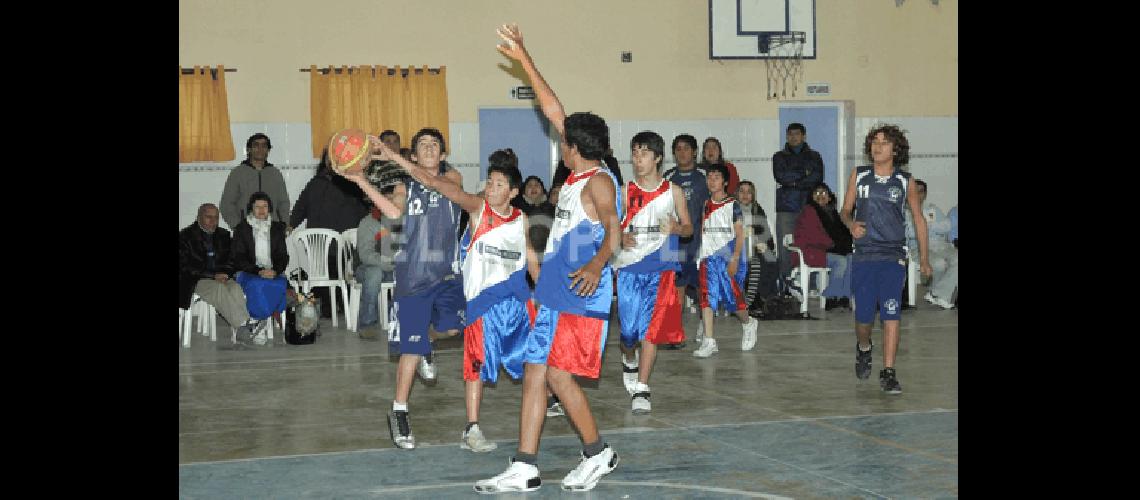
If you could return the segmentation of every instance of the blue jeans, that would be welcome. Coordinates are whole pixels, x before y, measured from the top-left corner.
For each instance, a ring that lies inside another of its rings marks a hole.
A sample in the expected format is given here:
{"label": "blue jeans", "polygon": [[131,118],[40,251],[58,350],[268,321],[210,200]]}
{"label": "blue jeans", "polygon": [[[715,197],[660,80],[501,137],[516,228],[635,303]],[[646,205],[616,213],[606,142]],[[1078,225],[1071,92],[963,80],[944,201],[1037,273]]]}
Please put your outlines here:
{"label": "blue jeans", "polygon": [[823,291],[822,295],[826,297],[848,297],[852,295],[851,255],[841,255],[830,253],[826,253],[827,266],[830,270],[828,274],[829,282],[827,288]]}
{"label": "blue jeans", "polygon": [[378,301],[381,284],[385,282],[392,282],[394,278],[392,271],[383,271],[379,266],[362,264],[355,271],[355,280],[362,284],[362,293],[358,318],[358,329],[366,328],[379,322]]}

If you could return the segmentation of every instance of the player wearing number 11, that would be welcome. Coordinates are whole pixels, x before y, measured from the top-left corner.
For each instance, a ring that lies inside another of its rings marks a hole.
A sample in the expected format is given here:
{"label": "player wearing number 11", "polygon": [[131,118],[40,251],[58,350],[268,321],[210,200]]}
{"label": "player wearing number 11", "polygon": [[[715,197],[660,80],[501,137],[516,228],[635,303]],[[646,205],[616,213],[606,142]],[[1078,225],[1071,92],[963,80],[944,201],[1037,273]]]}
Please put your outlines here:
{"label": "player wearing number 11", "polygon": [[921,213],[917,191],[911,188],[912,176],[901,169],[909,160],[909,144],[902,130],[894,125],[881,125],[871,130],[865,138],[864,154],[872,160],[873,165],[856,167],[850,175],[840,217],[850,230],[854,239],[852,278],[854,292],[857,342],[856,357],[856,374],[858,379],[867,379],[871,372],[872,357],[870,336],[877,308],[883,324],[884,368],[880,372],[880,384],[883,391],[892,394],[900,394],[902,390],[897,378],[894,366],[899,337],[902,286],[906,268],[906,235],[903,209],[908,207],[914,219],[919,249],[921,273],[928,277],[932,272],[928,259],[926,222]]}

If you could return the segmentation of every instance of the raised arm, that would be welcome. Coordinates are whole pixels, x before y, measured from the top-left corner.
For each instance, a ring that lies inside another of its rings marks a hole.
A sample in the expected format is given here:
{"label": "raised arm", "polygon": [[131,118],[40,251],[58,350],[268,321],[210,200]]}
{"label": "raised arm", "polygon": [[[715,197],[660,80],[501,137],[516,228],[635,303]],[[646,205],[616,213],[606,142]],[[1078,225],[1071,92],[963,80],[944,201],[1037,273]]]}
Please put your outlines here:
{"label": "raised arm", "polygon": [[473,216],[477,215],[482,208],[483,198],[466,192],[462,189],[462,178],[458,171],[451,169],[441,176],[427,169],[405,159],[397,153],[392,151],[383,143],[379,143],[379,149],[383,152],[382,156],[396,162],[417,181],[438,192],[454,202]]}
{"label": "raised arm", "polygon": [[496,46],[497,50],[508,57],[519,62],[526,73],[530,82],[534,88],[541,107],[545,115],[558,132],[560,136],[564,136],[564,127],[565,111],[557,97],[537,69],[532,59],[523,44],[523,38],[517,24],[504,24],[497,29],[498,35],[507,43]]}

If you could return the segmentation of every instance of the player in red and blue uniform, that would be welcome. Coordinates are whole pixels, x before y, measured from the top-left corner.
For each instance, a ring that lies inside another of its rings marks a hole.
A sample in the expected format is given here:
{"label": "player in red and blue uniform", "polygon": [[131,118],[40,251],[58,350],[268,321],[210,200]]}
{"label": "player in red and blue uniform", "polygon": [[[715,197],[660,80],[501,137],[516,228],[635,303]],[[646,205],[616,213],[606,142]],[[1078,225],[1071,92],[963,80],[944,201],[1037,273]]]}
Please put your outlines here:
{"label": "player in red and blue uniform", "polygon": [[706,172],[708,188],[711,194],[710,199],[704,205],[699,267],[701,313],[704,326],[704,336],[698,349],[693,352],[694,357],[707,357],[719,351],[716,341],[713,337],[713,311],[721,307],[734,312],[742,325],[742,350],[750,350],[755,346],[758,321],[748,316],[743,293],[747,271],[747,256],[743,254],[744,238],[742,226],[743,215],[739,203],[725,191],[729,174],[727,169],[722,163],[708,165]]}
{"label": "player in red and blue uniform", "polygon": [[677,274],[681,269],[678,237],[691,235],[693,231],[682,187],[663,179],[659,171],[663,156],[664,139],[653,131],[643,131],[631,139],[631,154],[636,178],[627,184],[623,201],[625,216],[622,222],[622,250],[616,254],[618,313],[621,324],[621,339],[623,382],[631,398],[632,413],[643,414],[651,412],[649,380],[653,367],[658,345],[680,343],[685,339],[681,321],[681,293],[676,292]]}

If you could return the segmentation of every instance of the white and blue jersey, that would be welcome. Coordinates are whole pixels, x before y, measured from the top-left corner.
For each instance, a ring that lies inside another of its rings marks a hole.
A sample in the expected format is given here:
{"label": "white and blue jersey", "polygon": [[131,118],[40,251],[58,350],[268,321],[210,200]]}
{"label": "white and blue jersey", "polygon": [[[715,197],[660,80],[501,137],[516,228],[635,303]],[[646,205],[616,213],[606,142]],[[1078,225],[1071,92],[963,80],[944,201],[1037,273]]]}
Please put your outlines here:
{"label": "white and blue jersey", "polygon": [[656,188],[647,191],[634,181],[626,185],[628,208],[622,223],[623,231],[634,235],[636,243],[633,247],[621,249],[614,258],[613,267],[624,272],[641,273],[656,273],[668,270],[679,271],[679,236],[675,234],[664,235],[660,231],[660,226],[666,219],[678,219],[671,183],[662,179]]}
{"label": "white and blue jersey", "polygon": [[531,292],[526,281],[526,246],[525,239],[526,217],[517,207],[510,207],[510,213],[506,216],[496,213],[490,206],[485,199],[478,220],[473,220],[464,234],[463,245],[465,255],[462,267],[464,279],[464,294],[467,301],[467,318],[473,320],[483,315],[493,305],[513,296],[523,302],[529,300]]}
{"label": "white and blue jersey", "polygon": [[729,277],[727,268],[734,254],[737,241],[735,235],[735,224],[743,220],[743,215],[739,203],[730,196],[721,201],[707,200],[703,211],[702,236],[699,258],[700,300],[702,308],[710,308],[717,310],[722,304],[729,310],[742,310],[747,308],[742,292],[748,267],[747,253],[742,250],[735,274]]}
{"label": "white and blue jersey", "polygon": [[471,222],[461,244],[464,249],[463,271],[468,323],[464,332],[464,357],[463,372],[465,380],[495,382],[501,366],[514,380],[523,376],[523,358],[530,324],[527,305],[531,293],[525,277],[527,248],[525,239],[526,217],[518,208],[510,207],[507,215],[498,214],[484,199],[482,210]]}
{"label": "white and blue jersey", "polygon": [[621,191],[614,176],[607,168],[595,167],[587,171],[570,175],[561,189],[543,260],[542,270],[535,288],[535,300],[543,306],[554,311],[601,319],[609,318],[613,293],[613,270],[609,261],[604,265],[596,291],[588,297],[582,297],[570,288],[571,279],[569,275],[588,263],[598,252],[605,235],[605,227],[602,222],[589,219],[582,204],[583,191],[590,178],[599,173],[607,176],[614,185],[617,216],[622,217]]}
{"label": "white and blue jersey", "polygon": [[876,175],[872,166],[861,166],[856,169],[856,195],[854,221],[865,223],[866,236],[854,240],[853,261],[896,260],[906,259],[905,245],[907,244],[905,211],[908,205],[907,198],[912,176],[896,167],[891,174],[884,176]]}

